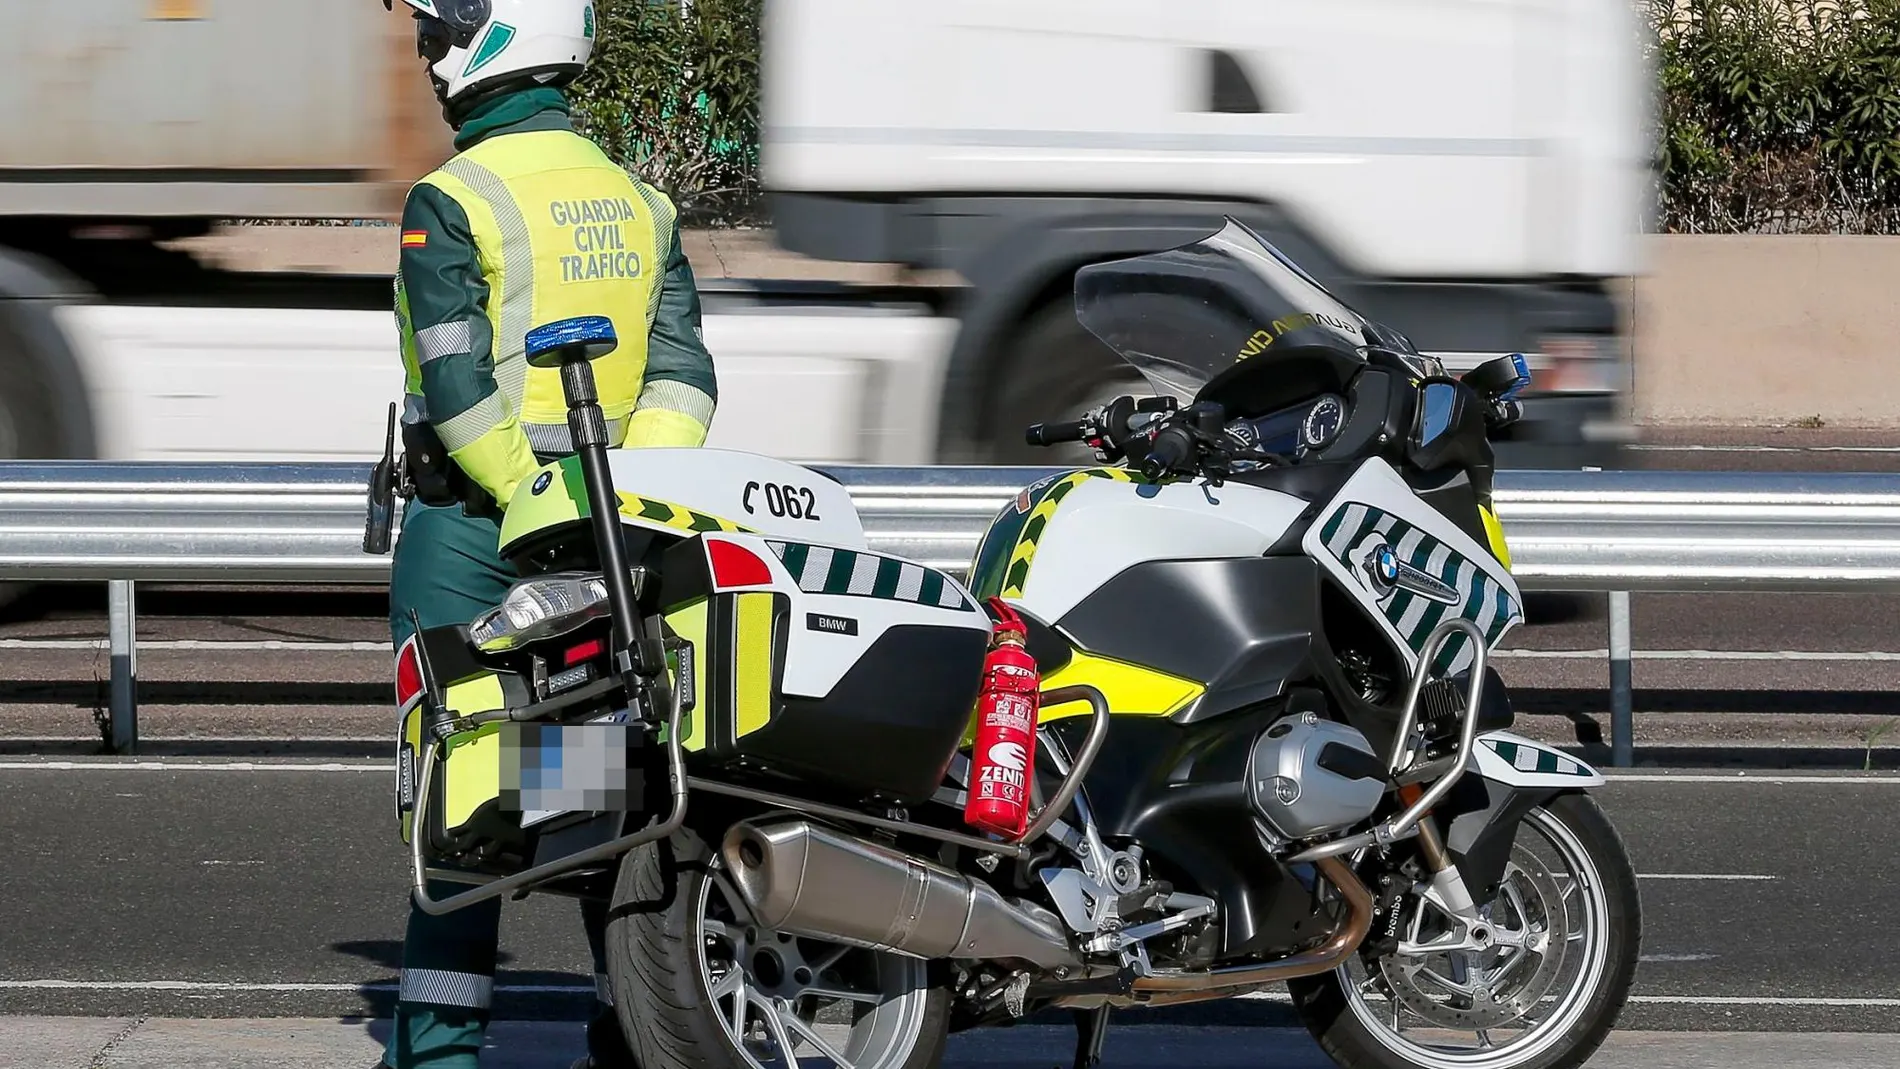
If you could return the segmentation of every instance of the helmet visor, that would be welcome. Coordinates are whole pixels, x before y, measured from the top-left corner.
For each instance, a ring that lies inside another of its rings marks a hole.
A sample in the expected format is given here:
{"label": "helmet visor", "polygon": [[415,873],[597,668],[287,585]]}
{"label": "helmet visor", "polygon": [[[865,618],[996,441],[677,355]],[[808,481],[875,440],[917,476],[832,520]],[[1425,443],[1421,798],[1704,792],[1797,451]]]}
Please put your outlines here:
{"label": "helmet visor", "polygon": [[418,54],[432,63],[440,62],[452,48],[469,48],[477,34],[488,22],[492,14],[492,0],[436,0],[437,16],[415,11]]}
{"label": "helmet visor", "polygon": [[455,34],[446,23],[439,19],[418,14],[415,18],[417,55],[432,64],[442,61],[455,46]]}

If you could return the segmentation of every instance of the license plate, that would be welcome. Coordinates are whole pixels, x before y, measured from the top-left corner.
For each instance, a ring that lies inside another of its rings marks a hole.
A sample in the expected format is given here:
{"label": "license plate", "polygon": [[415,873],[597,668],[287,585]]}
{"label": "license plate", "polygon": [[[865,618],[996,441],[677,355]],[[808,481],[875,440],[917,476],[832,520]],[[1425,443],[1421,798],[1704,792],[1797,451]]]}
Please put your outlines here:
{"label": "license plate", "polygon": [[521,812],[524,827],[570,812],[624,812],[636,806],[639,800],[631,797],[630,784],[638,783],[638,772],[630,776],[627,761],[631,746],[630,726],[621,712],[592,722],[562,725],[527,722],[503,725],[499,807],[505,812]]}

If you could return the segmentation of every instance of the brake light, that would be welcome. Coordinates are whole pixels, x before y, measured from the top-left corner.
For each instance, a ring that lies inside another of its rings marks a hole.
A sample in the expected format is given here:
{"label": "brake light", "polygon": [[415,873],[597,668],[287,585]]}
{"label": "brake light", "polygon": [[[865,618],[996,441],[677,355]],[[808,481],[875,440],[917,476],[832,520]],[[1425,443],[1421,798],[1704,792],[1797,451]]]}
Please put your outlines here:
{"label": "brake light", "polygon": [[423,693],[423,682],[417,645],[420,636],[411,636],[399,649],[396,662],[396,693],[399,709],[407,710]]}
{"label": "brake light", "polygon": [[597,638],[569,648],[564,655],[563,664],[564,668],[570,668],[604,655],[608,649],[604,638]]}
{"label": "brake light", "polygon": [[737,587],[768,586],[772,583],[772,574],[766,563],[754,553],[739,544],[722,540],[707,540],[706,544],[714,585],[722,589]]}

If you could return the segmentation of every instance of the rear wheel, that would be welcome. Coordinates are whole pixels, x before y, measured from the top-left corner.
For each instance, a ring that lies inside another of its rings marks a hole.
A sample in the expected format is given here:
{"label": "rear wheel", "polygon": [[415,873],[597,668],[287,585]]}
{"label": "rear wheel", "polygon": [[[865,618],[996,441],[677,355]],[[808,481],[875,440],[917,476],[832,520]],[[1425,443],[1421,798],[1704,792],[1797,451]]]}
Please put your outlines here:
{"label": "rear wheel", "polygon": [[1303,1022],[1343,1069],[1573,1069],[1587,1061],[1607,1036],[1628,997],[1640,945],[1640,909],[1635,879],[1621,838],[1591,798],[1570,793],[1529,811],[1519,829],[1497,898],[1480,906],[1484,949],[1441,949],[1462,933],[1428,902],[1409,899],[1401,920],[1399,951],[1370,962],[1361,954],[1331,974],[1290,983]]}
{"label": "rear wheel", "polygon": [[778,933],[757,926],[718,857],[697,835],[684,831],[670,841],[635,850],[622,860],[607,935],[610,976],[620,1021],[644,1069],[802,1069],[830,1064],[840,1069],[931,1069],[940,1061],[948,1030],[949,989],[931,982],[928,963],[917,959]]}

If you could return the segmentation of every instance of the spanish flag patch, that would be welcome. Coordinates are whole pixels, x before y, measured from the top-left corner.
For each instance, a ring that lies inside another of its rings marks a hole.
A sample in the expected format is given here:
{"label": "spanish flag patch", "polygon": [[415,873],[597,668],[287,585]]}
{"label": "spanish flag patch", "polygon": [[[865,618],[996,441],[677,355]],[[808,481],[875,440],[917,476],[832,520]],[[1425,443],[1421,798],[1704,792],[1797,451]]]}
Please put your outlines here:
{"label": "spanish flag patch", "polygon": [[421,248],[426,247],[428,239],[427,231],[415,230],[407,230],[402,232],[400,245],[404,248]]}

